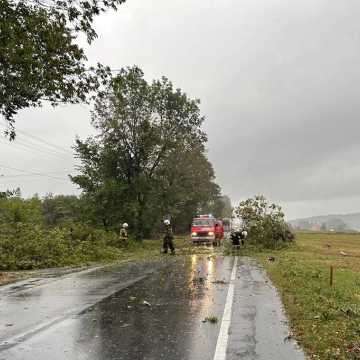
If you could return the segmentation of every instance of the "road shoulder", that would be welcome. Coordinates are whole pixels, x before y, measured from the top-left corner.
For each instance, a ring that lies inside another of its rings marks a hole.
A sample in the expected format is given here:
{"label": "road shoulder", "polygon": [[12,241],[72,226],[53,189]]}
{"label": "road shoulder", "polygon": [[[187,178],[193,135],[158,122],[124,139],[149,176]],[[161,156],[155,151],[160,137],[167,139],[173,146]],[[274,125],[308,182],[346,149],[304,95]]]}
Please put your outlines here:
{"label": "road shoulder", "polygon": [[289,338],[289,330],[286,318],[280,298],[275,288],[260,265],[253,259],[245,257],[239,258],[235,288],[232,318],[229,334],[229,340],[226,359],[231,360],[239,359],[246,360],[268,360],[272,359],[281,360],[302,360],[306,358],[303,352],[295,342]]}

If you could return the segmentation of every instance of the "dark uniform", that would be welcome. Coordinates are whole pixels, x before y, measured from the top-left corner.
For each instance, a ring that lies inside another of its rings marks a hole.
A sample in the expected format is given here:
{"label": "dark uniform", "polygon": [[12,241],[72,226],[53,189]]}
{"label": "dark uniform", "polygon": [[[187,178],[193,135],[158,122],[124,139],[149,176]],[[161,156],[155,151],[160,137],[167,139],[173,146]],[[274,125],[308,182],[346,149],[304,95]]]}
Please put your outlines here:
{"label": "dark uniform", "polygon": [[245,242],[245,236],[241,230],[236,230],[232,232],[230,236],[232,243],[233,246],[237,246],[237,247],[241,245],[244,246]]}
{"label": "dark uniform", "polygon": [[240,232],[238,231],[232,231],[230,235],[230,236],[232,243],[233,246],[240,246]]}
{"label": "dark uniform", "polygon": [[176,253],[175,252],[173,241],[174,236],[173,235],[173,231],[171,225],[166,225],[165,228],[165,235],[163,241],[163,249],[165,254],[167,253],[169,248],[170,248],[172,254]]}
{"label": "dark uniform", "polygon": [[120,242],[121,245],[126,246],[128,243],[128,233],[126,229],[125,228],[121,228],[119,236]]}

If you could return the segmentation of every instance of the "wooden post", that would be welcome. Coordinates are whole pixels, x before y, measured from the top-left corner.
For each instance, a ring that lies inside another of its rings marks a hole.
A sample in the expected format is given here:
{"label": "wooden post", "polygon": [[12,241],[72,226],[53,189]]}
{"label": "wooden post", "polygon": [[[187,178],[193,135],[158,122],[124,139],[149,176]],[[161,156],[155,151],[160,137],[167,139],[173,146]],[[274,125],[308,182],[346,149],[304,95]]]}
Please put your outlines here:
{"label": "wooden post", "polygon": [[333,267],[331,264],[330,269],[330,287],[333,287]]}

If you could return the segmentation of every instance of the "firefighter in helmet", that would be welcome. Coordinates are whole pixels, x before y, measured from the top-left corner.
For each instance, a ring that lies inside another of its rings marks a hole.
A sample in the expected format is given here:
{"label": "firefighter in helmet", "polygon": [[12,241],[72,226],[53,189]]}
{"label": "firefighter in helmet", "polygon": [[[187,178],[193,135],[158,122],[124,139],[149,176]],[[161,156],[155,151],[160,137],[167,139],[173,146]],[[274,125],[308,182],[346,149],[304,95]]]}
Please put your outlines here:
{"label": "firefighter in helmet", "polygon": [[163,241],[163,253],[166,254],[167,254],[169,248],[171,252],[171,254],[175,254],[175,250],[173,242],[174,237],[173,234],[172,226],[171,225],[170,220],[166,219],[167,220],[164,220],[165,229],[165,233]]}
{"label": "firefighter in helmet", "polygon": [[128,244],[128,233],[127,228],[128,230],[128,225],[127,223],[123,223],[122,227],[120,231],[119,237],[120,241],[120,244],[123,246],[127,246]]}

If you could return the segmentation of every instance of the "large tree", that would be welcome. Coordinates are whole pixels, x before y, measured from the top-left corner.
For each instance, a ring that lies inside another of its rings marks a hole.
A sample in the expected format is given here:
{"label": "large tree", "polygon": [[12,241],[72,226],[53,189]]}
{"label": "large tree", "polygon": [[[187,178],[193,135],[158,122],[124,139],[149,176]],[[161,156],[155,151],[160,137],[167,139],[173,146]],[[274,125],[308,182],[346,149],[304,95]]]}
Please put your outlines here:
{"label": "large tree", "polygon": [[203,144],[194,145],[188,149],[179,149],[170,153],[168,157],[163,161],[157,172],[158,186],[154,191],[158,197],[159,212],[162,214],[170,214],[174,221],[175,229],[180,232],[189,231],[193,217],[195,216],[210,204],[215,202],[220,195],[220,187],[214,182],[215,176],[212,165],[208,160],[205,153],[205,149]]}
{"label": "large tree", "polygon": [[92,26],[94,17],[109,8],[115,9],[126,0],[0,0],[0,113],[7,121],[9,125],[8,133],[12,139],[15,135],[14,126],[14,117],[19,110],[30,107],[39,106],[45,100],[54,105],[61,103],[77,103],[86,101],[89,94],[105,82],[109,74],[109,69],[98,64],[94,67],[88,67],[86,56],[82,48],[77,44],[76,39],[79,33],[85,34],[89,43],[96,37],[96,33]]}
{"label": "large tree", "polygon": [[213,198],[206,204],[202,207],[201,211],[205,214],[210,213],[208,214],[212,214],[217,218],[230,218],[232,217],[233,209],[230,198],[226,195],[222,195],[219,193],[218,195]]}
{"label": "large tree", "polygon": [[120,220],[129,222],[136,231],[138,239],[149,233],[164,215],[177,216],[180,208],[190,207],[195,209],[219,192],[218,187],[213,183],[214,173],[211,165],[206,158],[204,144],[207,138],[201,128],[204,118],[200,115],[199,101],[190,99],[179,89],[174,89],[172,83],[166,78],[148,83],[144,78],[143,72],[137,67],[132,67],[120,71],[106,91],[98,97],[92,116],[92,123],[99,132],[98,136],[90,138],[85,141],[77,140],[75,149],[82,163],[80,169],[81,175],[72,177],[72,180],[82,188],[85,196],[92,200],[98,217],[105,226],[113,226]]}

